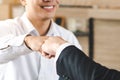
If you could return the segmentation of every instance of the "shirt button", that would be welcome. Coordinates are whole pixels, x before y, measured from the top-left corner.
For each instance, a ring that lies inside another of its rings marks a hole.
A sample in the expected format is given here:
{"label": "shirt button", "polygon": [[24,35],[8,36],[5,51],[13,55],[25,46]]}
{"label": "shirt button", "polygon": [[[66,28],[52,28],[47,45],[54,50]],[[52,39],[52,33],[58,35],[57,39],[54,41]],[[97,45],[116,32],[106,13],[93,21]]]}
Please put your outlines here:
{"label": "shirt button", "polygon": [[67,77],[65,77],[65,80],[69,80],[69,78]]}
{"label": "shirt button", "polygon": [[63,78],[65,78],[65,75],[62,75]]}

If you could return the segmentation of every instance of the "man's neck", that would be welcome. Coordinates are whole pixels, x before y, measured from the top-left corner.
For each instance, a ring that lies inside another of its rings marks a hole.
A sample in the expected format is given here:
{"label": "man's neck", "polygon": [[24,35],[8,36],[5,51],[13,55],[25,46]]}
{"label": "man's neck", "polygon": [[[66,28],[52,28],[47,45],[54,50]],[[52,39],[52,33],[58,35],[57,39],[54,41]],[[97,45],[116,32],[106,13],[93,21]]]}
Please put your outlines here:
{"label": "man's neck", "polygon": [[33,20],[31,21],[36,30],[38,31],[41,36],[42,36],[46,35],[49,29],[51,24],[51,20]]}

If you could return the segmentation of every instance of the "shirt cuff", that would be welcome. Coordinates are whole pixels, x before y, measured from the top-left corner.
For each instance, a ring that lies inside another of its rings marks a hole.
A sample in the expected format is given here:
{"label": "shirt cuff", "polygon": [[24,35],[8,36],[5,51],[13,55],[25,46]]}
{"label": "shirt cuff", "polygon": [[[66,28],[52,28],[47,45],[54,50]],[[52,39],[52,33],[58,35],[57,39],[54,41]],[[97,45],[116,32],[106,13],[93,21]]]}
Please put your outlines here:
{"label": "shirt cuff", "polygon": [[1,38],[0,39],[0,50],[8,48],[10,46],[18,46],[22,45],[23,42],[25,37],[27,34],[19,36],[15,36],[10,34]]}
{"label": "shirt cuff", "polygon": [[56,62],[60,55],[60,54],[63,50],[64,49],[69,46],[74,45],[70,43],[65,43],[63,44],[57,49],[55,57],[55,62]]}
{"label": "shirt cuff", "polygon": [[29,34],[24,34],[26,35],[23,35],[13,38],[9,43],[10,46],[21,46],[24,42],[24,38]]}

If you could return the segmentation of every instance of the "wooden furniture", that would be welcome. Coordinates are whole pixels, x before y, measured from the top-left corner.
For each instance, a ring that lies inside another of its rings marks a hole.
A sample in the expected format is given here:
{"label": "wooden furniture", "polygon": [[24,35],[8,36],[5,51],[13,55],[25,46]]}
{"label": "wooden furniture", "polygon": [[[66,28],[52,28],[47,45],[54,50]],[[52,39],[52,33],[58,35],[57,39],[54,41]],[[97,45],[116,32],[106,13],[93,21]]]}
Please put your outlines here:
{"label": "wooden furniture", "polygon": [[110,68],[112,68],[120,70],[120,36],[119,38],[120,30],[120,20],[112,19],[94,19],[93,23],[94,23],[93,29],[94,33],[93,35],[94,37],[94,42],[93,40],[94,46],[93,50],[94,52],[94,60],[100,63],[109,67]]}
{"label": "wooden furniture", "polygon": [[7,4],[3,5],[0,5],[0,20],[10,18],[11,16],[11,10],[10,5],[5,5]]}
{"label": "wooden furniture", "polygon": [[20,0],[2,0],[0,6],[0,20],[11,18],[16,17],[16,16],[21,14],[24,10],[24,7],[22,7],[19,1]]}
{"label": "wooden furniture", "polygon": [[1,0],[1,4],[20,4],[20,0]]}
{"label": "wooden furniture", "polygon": [[75,5],[88,6],[96,6],[100,8],[120,8],[120,0],[114,0],[116,1],[112,0],[69,0],[71,1],[67,0],[61,0],[61,4],[64,5]]}
{"label": "wooden furniture", "polygon": [[[88,37],[89,50],[88,55],[96,61],[110,68],[114,68],[115,69],[120,70],[119,61],[120,63],[120,53],[119,55],[120,51],[119,47],[120,45],[119,38],[120,24],[119,26],[120,18],[120,9],[116,8],[118,9],[108,8],[87,8],[71,7],[61,7],[57,12],[56,16],[57,15],[61,15],[66,16],[66,18],[72,17],[75,18],[88,19],[89,27],[89,39]],[[108,26],[105,22],[105,24],[107,26],[103,27],[97,26],[99,20],[104,21],[102,22],[106,21],[108,22]],[[112,24],[110,26],[110,22],[114,22],[113,25],[114,23],[113,27]],[[118,24],[117,27],[115,27],[116,25],[117,24]],[[102,41],[102,37],[103,35],[103,39]],[[83,43],[82,45],[84,45]],[[101,43],[101,47],[100,45]],[[116,21],[116,24],[115,23]],[[112,36],[114,37],[111,37]],[[104,48],[105,47],[107,48]],[[101,50],[102,49],[104,50]]]}

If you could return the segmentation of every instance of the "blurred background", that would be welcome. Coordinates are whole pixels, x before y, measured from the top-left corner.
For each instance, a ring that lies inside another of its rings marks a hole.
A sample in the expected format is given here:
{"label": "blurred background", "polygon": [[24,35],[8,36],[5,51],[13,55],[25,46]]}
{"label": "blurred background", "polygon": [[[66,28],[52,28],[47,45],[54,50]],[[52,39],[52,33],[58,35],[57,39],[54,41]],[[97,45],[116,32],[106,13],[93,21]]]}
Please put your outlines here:
{"label": "blurred background", "polygon": [[[75,34],[79,41],[82,46],[83,50],[86,54],[97,62],[98,62],[110,68],[120,70],[120,0],[61,0],[60,8],[57,11],[56,15],[54,19],[56,23],[71,31]],[[24,11],[24,7],[20,4],[19,0],[0,0],[0,20],[2,20],[12,18],[19,16],[21,16]]]}

